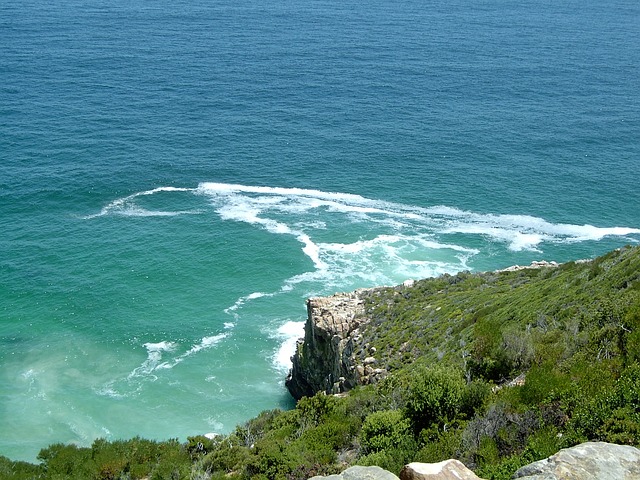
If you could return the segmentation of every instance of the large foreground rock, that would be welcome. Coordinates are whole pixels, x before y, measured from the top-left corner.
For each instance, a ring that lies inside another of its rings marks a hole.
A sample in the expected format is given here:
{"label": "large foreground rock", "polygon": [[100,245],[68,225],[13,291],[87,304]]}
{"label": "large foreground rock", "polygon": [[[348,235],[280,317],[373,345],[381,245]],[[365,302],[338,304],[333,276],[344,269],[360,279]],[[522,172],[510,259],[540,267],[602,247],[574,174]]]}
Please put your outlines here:
{"label": "large foreground rock", "polygon": [[313,477],[309,480],[399,480],[397,476],[379,467],[375,466],[366,467],[360,466],[354,466],[347,469],[338,475],[332,475],[324,477],[320,476]]}
{"label": "large foreground rock", "polygon": [[571,448],[565,449],[546,459],[530,464],[519,469],[514,475],[513,479],[530,480],[640,480],[640,452],[637,448],[600,442],[588,442]]}
{"label": "large foreground rock", "polygon": [[416,462],[406,465],[400,473],[400,480],[481,480],[475,473],[467,468],[464,464],[457,460],[452,459],[436,463],[420,463]]}

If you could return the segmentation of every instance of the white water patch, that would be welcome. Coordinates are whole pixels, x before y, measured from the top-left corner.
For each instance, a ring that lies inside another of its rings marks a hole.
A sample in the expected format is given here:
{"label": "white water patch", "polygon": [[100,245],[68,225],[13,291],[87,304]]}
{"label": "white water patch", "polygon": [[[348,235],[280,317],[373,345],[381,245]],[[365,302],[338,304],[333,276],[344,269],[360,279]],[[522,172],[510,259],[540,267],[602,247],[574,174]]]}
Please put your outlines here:
{"label": "white water patch", "polygon": [[298,339],[304,336],[304,326],[305,322],[295,321],[287,321],[276,330],[275,337],[281,342],[273,357],[273,364],[275,369],[284,374],[291,368],[291,357],[295,352],[296,344]]}
{"label": "white water patch", "polygon": [[619,236],[624,237],[640,233],[640,229],[623,227],[602,228],[590,225],[554,224],[540,218],[524,215],[496,215],[488,214],[484,215],[459,211],[454,213],[449,224],[441,233],[457,233],[481,235],[508,244],[508,248],[513,251],[520,251],[524,250],[539,251],[538,246],[544,242],[555,243],[570,243],[588,241],[598,241],[608,236]]}
{"label": "white water patch", "polygon": [[[443,205],[427,207],[415,206],[368,198],[354,194],[307,189],[216,183],[202,183],[196,188],[161,187],[136,193],[112,201],[97,214],[86,217],[91,218],[107,215],[132,216],[168,216],[203,213],[202,207],[191,210],[151,210],[138,204],[138,198],[168,192],[184,192],[206,197],[222,221],[242,222],[255,226],[275,235],[286,235],[294,238],[302,245],[300,251],[311,260],[316,271],[330,273],[333,267],[345,262],[330,262],[335,253],[329,245],[342,243],[347,246],[342,253],[347,256],[349,247],[355,247],[352,253],[368,266],[355,276],[368,281],[381,277],[396,278],[403,270],[413,277],[425,274],[457,271],[468,258],[479,253],[478,249],[459,244],[461,240],[470,243],[485,242],[503,244],[512,252],[542,252],[544,245],[594,241],[613,236],[624,237],[630,242],[637,243],[640,229],[627,227],[601,227],[547,222],[541,218],[525,215],[501,215],[470,212]],[[357,242],[326,242],[327,237],[341,238],[354,229],[362,232],[361,242],[377,241],[380,248],[357,250]],[[405,246],[402,250],[413,249],[420,258],[407,260],[392,242],[387,242],[386,257],[380,242],[400,234],[405,242],[411,243],[413,247]],[[437,251],[444,245],[451,251],[466,249],[462,256],[455,255],[449,259],[433,258],[434,244]],[[464,235],[453,243],[446,239],[455,234]],[[371,258],[365,258],[362,253],[368,251],[372,253]],[[441,262],[450,263],[449,267],[442,268]],[[371,269],[381,270],[377,276]],[[337,274],[343,275],[345,270],[340,270]]]}
{"label": "white water patch", "polygon": [[380,235],[370,240],[362,240],[351,243],[318,243],[318,255],[326,267],[294,276],[286,280],[283,289],[288,290],[301,283],[314,283],[335,289],[340,289],[350,285],[396,285],[408,279],[426,278],[468,269],[467,260],[478,253],[478,250],[450,244],[442,244],[421,236],[403,235]]}
{"label": "white water patch", "polygon": [[140,366],[136,368],[129,374],[128,379],[132,379],[138,377],[147,377],[152,376],[152,378],[157,379],[155,375],[151,374],[158,369],[169,368],[173,366],[168,362],[162,360],[163,354],[172,352],[176,349],[177,345],[175,342],[162,341],[164,342],[152,343],[146,343],[142,345],[147,349],[147,358]]}
{"label": "white water patch", "polygon": [[91,219],[103,216],[116,215],[131,217],[136,217],[173,216],[189,214],[198,214],[203,212],[200,210],[189,210],[167,211],[160,210],[156,211],[146,209],[136,204],[136,199],[139,197],[154,195],[158,193],[169,192],[191,192],[195,190],[191,188],[168,187],[168,186],[135,193],[115,200],[103,207],[99,213],[82,217],[85,219]]}
{"label": "white water patch", "polygon": [[211,348],[217,345],[221,341],[229,335],[226,333],[222,333],[216,335],[203,337],[199,343],[193,346],[186,352],[181,355],[174,360],[174,365],[179,363],[188,357],[203,350]]}
{"label": "white water patch", "polygon": [[[270,297],[275,295],[275,293],[252,292],[251,294],[238,298],[233,305],[223,310],[225,314],[233,315],[237,322],[239,317],[236,312],[247,302],[256,299],[266,297]],[[228,322],[223,325],[228,329],[233,328],[234,324]]]}
{"label": "white water patch", "polygon": [[[525,215],[501,215],[474,213],[447,206],[420,207],[379,200],[370,199],[357,195],[296,188],[262,187],[215,183],[201,183],[194,192],[209,197],[221,218],[258,225],[271,233],[293,235],[304,245],[302,250],[313,262],[317,270],[328,266],[322,255],[322,250],[313,234],[319,230],[339,230],[347,225],[367,224],[374,230],[387,229],[386,234],[404,233],[413,235],[418,244],[432,237],[454,234],[464,234],[470,237],[476,236],[507,245],[510,251],[539,251],[543,243],[569,243],[593,240],[597,241],[608,236],[627,236],[640,234],[640,229],[625,227],[597,227],[590,225],[553,224],[541,218]],[[327,218],[317,219],[322,214],[340,214],[334,226]],[[628,240],[638,242],[633,237]]]}
{"label": "white water patch", "polygon": [[125,378],[112,380],[95,389],[95,393],[101,396],[117,399],[133,396],[141,392],[144,383],[157,381],[163,370],[171,370],[188,358],[202,351],[207,350],[216,346],[230,334],[225,332],[215,335],[202,337],[201,340],[180,353],[181,348],[178,342],[170,341],[165,341],[154,343],[146,343],[142,345],[147,351],[147,357],[140,366],[133,369]]}

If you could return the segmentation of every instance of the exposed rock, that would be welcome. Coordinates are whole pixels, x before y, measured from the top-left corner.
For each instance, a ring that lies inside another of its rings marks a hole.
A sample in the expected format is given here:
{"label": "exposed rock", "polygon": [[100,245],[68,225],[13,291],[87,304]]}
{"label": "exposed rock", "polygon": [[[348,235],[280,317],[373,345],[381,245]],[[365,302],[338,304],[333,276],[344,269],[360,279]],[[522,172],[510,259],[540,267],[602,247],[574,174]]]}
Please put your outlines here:
{"label": "exposed rock", "polygon": [[546,459],[530,464],[519,469],[514,475],[513,479],[532,480],[640,480],[640,450],[630,446],[617,445],[601,442],[588,442],[571,448],[565,449]]}
{"label": "exposed rock", "polygon": [[400,480],[480,480],[473,471],[469,470],[464,464],[457,460],[452,459],[436,463],[420,463],[416,462],[405,465],[400,474]]}
{"label": "exposed rock", "polygon": [[361,289],[350,293],[341,293],[328,297],[312,298],[307,301],[308,318],[305,327],[305,338],[299,340],[292,361],[293,366],[286,380],[286,385],[293,397],[297,399],[323,391],[329,394],[335,394],[347,391],[358,385],[376,383],[388,373],[384,368],[371,368],[377,361],[370,353],[375,353],[375,347],[362,344],[363,340],[358,329],[370,320],[364,315],[364,298],[374,289]]}
{"label": "exposed rock", "polygon": [[354,466],[347,469],[338,475],[320,476],[313,477],[309,480],[389,480],[399,480],[397,476],[379,467],[375,466],[363,467],[365,466]]}
{"label": "exposed rock", "polygon": [[544,261],[534,261],[528,266],[514,265],[501,270],[497,270],[497,272],[502,272],[517,271],[525,269],[553,268],[560,266],[557,262],[553,261],[550,262],[542,260]]}

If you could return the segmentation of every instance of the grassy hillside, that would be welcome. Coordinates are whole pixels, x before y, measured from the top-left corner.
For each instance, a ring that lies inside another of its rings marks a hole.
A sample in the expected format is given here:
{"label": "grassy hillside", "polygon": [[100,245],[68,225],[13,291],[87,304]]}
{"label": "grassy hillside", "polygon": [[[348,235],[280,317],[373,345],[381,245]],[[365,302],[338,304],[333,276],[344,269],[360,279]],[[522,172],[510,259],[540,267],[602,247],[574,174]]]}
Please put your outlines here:
{"label": "grassy hillside", "polygon": [[363,342],[375,347],[378,363],[391,373],[382,383],[356,389],[342,397],[319,395],[301,400],[293,411],[268,411],[238,427],[232,434],[212,440],[194,436],[186,444],[135,439],[113,442],[98,440],[89,448],[55,444],[41,451],[39,466],[0,458],[0,478],[303,478],[340,471],[350,464],[379,465],[396,473],[408,461],[434,462],[457,457],[485,478],[507,479],[520,466],[551,455],[558,450],[590,439],[640,446],[640,248],[624,248],[589,262],[566,263],[558,267],[475,274],[464,273],[419,281],[411,288],[403,287],[373,290],[367,300],[366,315],[372,319],[363,332]]}

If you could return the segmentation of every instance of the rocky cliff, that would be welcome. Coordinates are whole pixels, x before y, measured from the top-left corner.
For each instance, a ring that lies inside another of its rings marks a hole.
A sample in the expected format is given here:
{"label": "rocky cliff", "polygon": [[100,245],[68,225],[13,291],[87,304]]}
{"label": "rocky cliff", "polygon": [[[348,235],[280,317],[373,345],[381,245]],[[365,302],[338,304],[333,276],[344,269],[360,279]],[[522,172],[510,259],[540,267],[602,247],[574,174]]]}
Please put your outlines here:
{"label": "rocky cliff", "polygon": [[375,349],[366,343],[360,334],[360,328],[369,321],[365,314],[365,299],[374,289],[361,289],[354,292],[337,294],[329,297],[312,298],[307,301],[308,316],[305,327],[305,338],[299,340],[292,361],[293,366],[286,380],[286,386],[294,398],[299,399],[305,396],[311,396],[320,391],[333,394],[347,391],[357,385],[375,383],[386,375],[386,370],[376,366]]}

